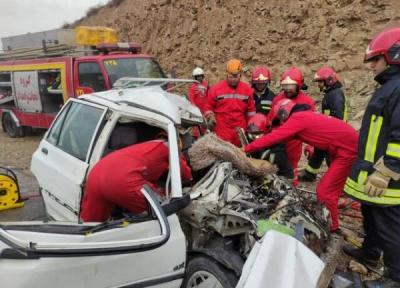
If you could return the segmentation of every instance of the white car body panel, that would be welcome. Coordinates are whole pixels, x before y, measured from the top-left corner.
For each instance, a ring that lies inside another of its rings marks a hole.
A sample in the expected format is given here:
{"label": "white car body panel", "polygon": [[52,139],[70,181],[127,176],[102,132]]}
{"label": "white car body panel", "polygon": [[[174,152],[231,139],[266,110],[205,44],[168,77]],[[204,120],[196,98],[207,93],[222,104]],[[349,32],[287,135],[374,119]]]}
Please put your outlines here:
{"label": "white car body panel", "polygon": [[[38,148],[33,154],[32,159],[31,171],[36,177],[40,185],[47,212],[54,220],[67,221],[77,221],[80,202],[78,200],[81,195],[81,185],[85,178],[86,172],[88,168],[88,163],[82,161],[66,153],[43,139]],[[57,201],[55,197],[64,203],[70,207],[68,208]],[[49,154],[45,155],[41,149],[47,149]]]}
{"label": "white car body panel", "polygon": [[322,260],[303,244],[299,241],[292,237],[273,230],[270,230],[263,238],[261,243],[257,242],[252,249],[243,269],[242,275],[236,288],[265,288],[268,282],[268,287],[281,288],[314,288],[324,267]]}
{"label": "white car body panel", "polygon": [[[165,244],[155,249],[131,253],[96,256],[60,257],[44,257],[37,259],[0,259],[0,275],[2,287],[38,287],[45,288],[56,287],[60,288],[67,287],[91,287],[95,288],[102,287],[120,287],[130,284],[148,282],[150,286],[158,279],[164,278],[171,279],[163,284],[159,283],[154,287],[179,287],[183,276],[186,257],[185,239],[176,214],[168,217],[171,229],[170,237]],[[7,230],[7,232],[21,240],[38,243],[47,243],[71,245],[75,243],[91,243],[94,247],[99,243],[110,242],[117,246],[119,242],[144,239],[160,234],[160,226],[157,220],[131,224],[126,227],[107,230],[87,235],[76,235]],[[0,251],[10,247],[0,240]],[[18,224],[27,224],[23,222]]]}

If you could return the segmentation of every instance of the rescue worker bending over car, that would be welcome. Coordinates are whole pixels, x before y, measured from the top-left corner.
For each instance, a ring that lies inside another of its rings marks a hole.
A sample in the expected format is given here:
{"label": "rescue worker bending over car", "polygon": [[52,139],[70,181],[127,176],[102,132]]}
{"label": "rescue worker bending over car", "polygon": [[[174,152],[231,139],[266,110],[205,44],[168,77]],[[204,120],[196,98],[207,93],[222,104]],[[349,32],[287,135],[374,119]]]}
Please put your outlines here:
{"label": "rescue worker bending over car", "polygon": [[242,63],[238,60],[234,59],[227,62],[226,73],[227,71],[227,78],[213,86],[209,89],[208,100],[204,115],[207,121],[208,127],[213,130],[218,137],[239,147],[241,146],[240,138],[236,130],[238,128],[246,129],[248,118],[255,114],[255,105],[253,97],[253,90],[247,83],[240,81],[242,68]]}
{"label": "rescue worker bending over car", "polygon": [[290,99],[283,99],[274,105],[274,109],[272,119],[277,118],[282,125],[273,130],[268,134],[257,139],[243,148],[246,153],[252,153],[272,146],[278,143],[291,141],[293,139],[297,139],[319,149],[327,151],[331,159],[331,164],[328,170],[321,179],[316,189],[317,195],[317,199],[326,205],[331,215],[331,232],[337,232],[339,227],[338,206],[337,208],[339,198],[353,162],[356,157],[357,149],[358,134],[352,127],[340,120],[317,113],[309,110],[310,106],[302,104],[297,104]]}
{"label": "rescue worker bending over car", "polygon": [[[90,172],[88,177],[82,204],[81,215],[82,220],[86,222],[101,222],[109,219],[114,208],[121,207],[126,209],[133,213],[142,213],[147,207],[145,198],[141,192],[142,187],[146,184],[162,197],[164,193],[163,189],[157,186],[157,182],[163,174],[167,172],[169,168],[169,155],[168,142],[162,136],[157,139],[129,146],[108,154],[97,163]],[[182,154],[180,161],[181,173],[183,181],[189,181],[192,179],[191,170]]]}
{"label": "rescue worker bending over car", "polygon": [[[268,160],[268,161],[277,166],[278,170],[277,175],[282,176],[288,179],[292,180],[294,177],[292,166],[290,164],[286,153],[284,144],[278,144],[274,146],[264,150],[255,152],[251,156],[258,159]],[[247,129],[247,135],[249,140],[252,141],[270,132],[270,128],[267,122],[267,117],[261,113],[257,113],[249,119]]]}
{"label": "rescue worker bending over car", "polygon": [[[330,67],[321,67],[315,74],[313,81],[318,83],[320,91],[324,93],[321,105],[322,113],[342,120],[347,122],[347,117],[346,100],[342,89],[342,85],[337,76],[335,71]],[[299,181],[315,181],[323,161],[326,159],[328,165],[330,160],[325,156],[327,156],[326,152],[318,149],[314,149],[310,146],[306,146],[304,153],[309,160],[308,164],[303,172],[299,177]]]}

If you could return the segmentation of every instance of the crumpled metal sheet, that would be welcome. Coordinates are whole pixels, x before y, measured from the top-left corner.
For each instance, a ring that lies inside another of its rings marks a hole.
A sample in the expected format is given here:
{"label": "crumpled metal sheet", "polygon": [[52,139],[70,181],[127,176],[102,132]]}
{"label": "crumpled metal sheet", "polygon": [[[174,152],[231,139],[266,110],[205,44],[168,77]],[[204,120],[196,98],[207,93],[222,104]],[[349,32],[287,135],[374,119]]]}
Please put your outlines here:
{"label": "crumpled metal sheet", "polygon": [[266,287],[283,288],[305,288],[316,287],[320,275],[324,268],[324,264],[321,259],[303,244],[301,242],[290,236],[271,230],[263,237],[262,241],[256,243],[251,251],[249,256],[243,268],[242,275],[236,288],[262,288]]}

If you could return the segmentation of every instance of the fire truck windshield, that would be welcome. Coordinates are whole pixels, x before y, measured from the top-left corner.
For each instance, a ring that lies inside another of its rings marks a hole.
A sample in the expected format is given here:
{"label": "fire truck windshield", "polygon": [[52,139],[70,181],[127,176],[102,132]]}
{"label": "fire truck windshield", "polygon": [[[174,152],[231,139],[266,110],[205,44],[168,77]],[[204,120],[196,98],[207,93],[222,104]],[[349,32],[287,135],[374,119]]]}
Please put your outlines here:
{"label": "fire truck windshield", "polygon": [[147,78],[166,78],[166,77],[160,66],[157,62],[150,58],[115,58],[103,60],[103,62],[111,83],[111,85],[120,78],[124,77]]}

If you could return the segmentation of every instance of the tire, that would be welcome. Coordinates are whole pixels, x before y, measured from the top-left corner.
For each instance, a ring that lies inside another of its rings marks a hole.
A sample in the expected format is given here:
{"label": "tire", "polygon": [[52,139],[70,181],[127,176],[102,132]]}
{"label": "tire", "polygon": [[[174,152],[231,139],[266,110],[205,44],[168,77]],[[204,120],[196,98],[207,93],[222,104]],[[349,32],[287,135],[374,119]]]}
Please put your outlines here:
{"label": "tire", "polygon": [[181,287],[184,288],[206,287],[225,288],[234,288],[238,281],[238,279],[233,272],[223,267],[213,259],[203,256],[196,256],[190,260],[187,266],[185,278]]}
{"label": "tire", "polygon": [[9,113],[5,113],[2,120],[3,124],[3,127],[5,131],[11,138],[15,138],[24,137],[25,135],[24,127],[20,126],[18,126],[12,117]]}

